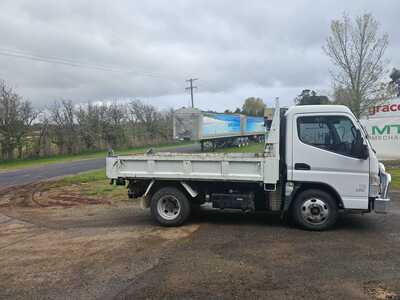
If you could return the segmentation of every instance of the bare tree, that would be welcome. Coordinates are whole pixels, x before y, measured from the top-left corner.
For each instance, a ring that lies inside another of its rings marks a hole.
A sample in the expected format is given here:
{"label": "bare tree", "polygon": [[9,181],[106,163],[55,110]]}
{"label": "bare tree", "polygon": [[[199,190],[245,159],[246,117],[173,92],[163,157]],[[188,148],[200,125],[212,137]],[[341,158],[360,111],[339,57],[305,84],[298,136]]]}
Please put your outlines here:
{"label": "bare tree", "polygon": [[52,122],[52,130],[53,142],[58,146],[59,154],[71,154],[75,153],[78,147],[80,141],[76,131],[75,116],[75,110],[72,101],[63,100],[60,102],[55,102],[55,103],[50,112],[50,118]]}
{"label": "bare tree", "polygon": [[110,105],[105,107],[107,108],[105,112],[106,113],[105,118],[103,122],[103,137],[106,143],[108,148],[120,148],[125,146],[125,128],[126,114],[126,110],[124,106],[115,102]]}
{"label": "bare tree", "polygon": [[102,125],[104,121],[104,111],[106,107],[102,105],[94,105],[89,103],[86,105],[80,105],[78,110],[76,112],[76,119],[79,135],[85,147],[85,151],[86,150],[102,149]]}
{"label": "bare tree", "polygon": [[36,131],[37,133],[34,145],[33,154],[34,156],[38,157],[42,155],[49,155],[50,153],[50,142],[49,125],[49,121],[50,123],[48,116],[44,112],[40,113],[38,117],[39,121],[38,123],[34,125],[36,127]]}
{"label": "bare tree", "polygon": [[367,110],[368,106],[376,101],[375,95],[380,89],[379,81],[385,70],[386,63],[383,59],[384,54],[388,44],[388,34],[379,35],[379,24],[370,13],[358,17],[353,21],[345,14],[342,20],[333,20],[331,24],[331,35],[326,39],[326,44],[323,50],[329,57],[335,66],[335,70],[331,72],[335,85],[350,91],[351,98],[348,105],[357,116]]}
{"label": "bare tree", "polygon": [[37,112],[32,107],[31,103],[28,101],[23,101],[21,97],[16,93],[14,92],[12,88],[8,87],[4,81],[0,81],[0,140],[2,156],[3,159],[13,159],[16,147],[18,150],[18,157],[22,159],[22,151],[25,141],[24,139],[30,131],[32,123],[37,118]]}
{"label": "bare tree", "polygon": [[142,137],[146,136],[147,143],[155,138],[160,132],[160,125],[161,125],[159,121],[161,117],[160,113],[154,106],[142,103],[140,100],[134,100],[129,103],[130,120],[135,122],[136,126],[142,127]]}

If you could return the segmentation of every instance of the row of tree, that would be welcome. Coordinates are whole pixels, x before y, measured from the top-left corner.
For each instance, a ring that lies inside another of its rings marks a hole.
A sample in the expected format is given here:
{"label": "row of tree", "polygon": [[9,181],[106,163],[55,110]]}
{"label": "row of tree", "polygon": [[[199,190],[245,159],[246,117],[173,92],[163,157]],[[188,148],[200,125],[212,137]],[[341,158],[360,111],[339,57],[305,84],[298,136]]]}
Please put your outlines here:
{"label": "row of tree", "polygon": [[56,154],[75,154],[87,151],[101,150],[130,147],[169,142],[172,138],[172,111],[159,111],[153,106],[134,100],[124,104],[114,102],[110,104],[94,104],[88,103],[77,106],[66,100],[55,102],[51,108],[39,111],[33,107],[29,101],[24,101],[11,87],[10,89],[3,80],[0,84],[0,136],[1,160],[7,160],[17,158],[38,157]]}

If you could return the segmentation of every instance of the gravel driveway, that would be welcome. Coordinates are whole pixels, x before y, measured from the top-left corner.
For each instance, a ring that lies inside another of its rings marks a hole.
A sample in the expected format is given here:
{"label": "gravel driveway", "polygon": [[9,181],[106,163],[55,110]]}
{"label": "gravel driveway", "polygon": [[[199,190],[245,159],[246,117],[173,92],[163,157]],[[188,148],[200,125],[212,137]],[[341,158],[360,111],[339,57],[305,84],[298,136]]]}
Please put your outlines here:
{"label": "gravel driveway", "polygon": [[208,298],[229,299],[236,298],[301,299],[342,298],[371,299],[400,298],[400,192],[392,192],[392,208],[387,215],[342,215],[336,228],[327,232],[307,232],[282,224],[277,215],[263,213],[249,214],[204,210],[192,218],[187,225],[177,228],[163,228],[152,224],[148,211],[141,210],[137,202],[87,205],[66,208],[60,207],[33,207],[29,208],[9,207],[0,207],[0,298],[24,298],[145,299]]}

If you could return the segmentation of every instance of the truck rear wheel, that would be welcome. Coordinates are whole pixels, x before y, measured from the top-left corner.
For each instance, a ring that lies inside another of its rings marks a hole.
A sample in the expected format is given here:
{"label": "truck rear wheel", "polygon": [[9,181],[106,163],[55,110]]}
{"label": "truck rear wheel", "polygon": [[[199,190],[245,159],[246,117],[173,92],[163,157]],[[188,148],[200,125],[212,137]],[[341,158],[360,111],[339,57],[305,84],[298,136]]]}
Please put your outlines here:
{"label": "truck rear wheel", "polygon": [[152,196],[151,201],[151,214],[155,221],[161,225],[166,226],[178,226],[182,224],[187,219],[190,214],[190,204],[186,196],[178,189],[174,187],[164,187],[159,190]]}
{"label": "truck rear wheel", "polygon": [[301,192],[295,199],[292,207],[292,213],[295,223],[308,230],[321,231],[331,228],[336,222],[338,214],[337,209],[337,204],[331,195],[321,190],[315,189],[312,189]]}

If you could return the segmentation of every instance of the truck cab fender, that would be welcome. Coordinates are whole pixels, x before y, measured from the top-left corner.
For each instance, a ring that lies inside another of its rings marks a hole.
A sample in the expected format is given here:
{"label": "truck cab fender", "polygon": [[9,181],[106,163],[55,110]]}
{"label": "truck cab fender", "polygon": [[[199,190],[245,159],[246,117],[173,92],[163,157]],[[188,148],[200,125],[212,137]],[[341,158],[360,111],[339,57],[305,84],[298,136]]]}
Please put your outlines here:
{"label": "truck cab fender", "polygon": [[293,191],[289,194],[291,195],[285,195],[285,191],[283,191],[284,198],[284,202],[281,216],[284,217],[289,211],[294,199],[296,199],[297,195],[303,191],[310,189],[319,189],[327,192],[328,193],[335,199],[339,209],[343,209],[344,207],[342,200],[338,192],[331,186],[325,183],[317,182],[294,182],[294,184]]}

